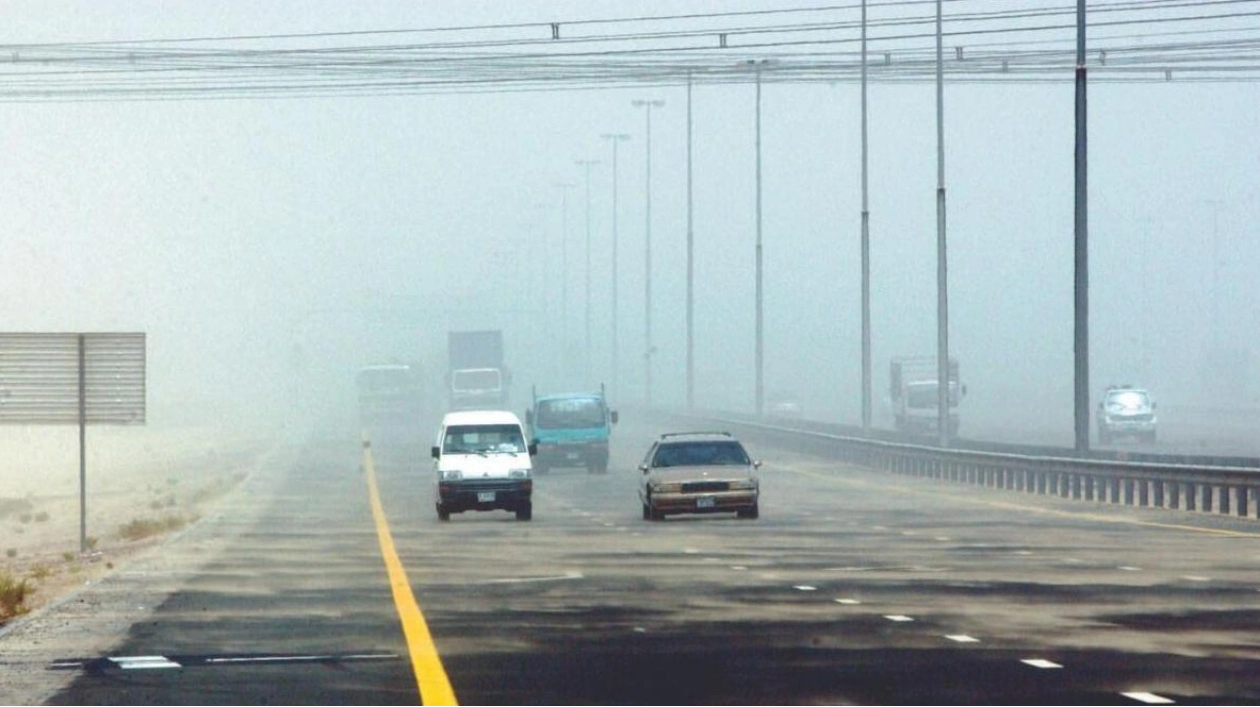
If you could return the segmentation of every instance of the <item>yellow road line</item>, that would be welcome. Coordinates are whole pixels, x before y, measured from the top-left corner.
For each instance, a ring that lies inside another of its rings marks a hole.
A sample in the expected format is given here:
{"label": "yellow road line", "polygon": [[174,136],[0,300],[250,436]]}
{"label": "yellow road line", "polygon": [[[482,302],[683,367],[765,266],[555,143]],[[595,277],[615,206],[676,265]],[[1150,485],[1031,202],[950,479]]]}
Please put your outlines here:
{"label": "yellow road line", "polygon": [[363,450],[363,463],[369,488],[371,504],[383,557],[385,562],[395,603],[401,620],[420,694],[422,705],[458,705],[456,698],[422,613],[416,601],[405,572],[397,555],[380,500],[376,479],[374,462],[369,445],[365,444]]}
{"label": "yellow road line", "polygon": [[[1051,515],[1104,522],[1186,531],[1231,537],[1260,538],[1260,533],[1193,526],[1100,515],[1101,514],[1061,510],[1002,501],[996,501],[964,497],[953,493],[913,488],[896,484],[895,489],[911,494],[931,496],[946,496],[956,501],[1010,510],[1030,511]],[[788,467],[791,472],[840,483],[859,486],[888,486],[852,479],[843,479],[830,475]],[[1134,506],[1135,511],[1143,508]]]}

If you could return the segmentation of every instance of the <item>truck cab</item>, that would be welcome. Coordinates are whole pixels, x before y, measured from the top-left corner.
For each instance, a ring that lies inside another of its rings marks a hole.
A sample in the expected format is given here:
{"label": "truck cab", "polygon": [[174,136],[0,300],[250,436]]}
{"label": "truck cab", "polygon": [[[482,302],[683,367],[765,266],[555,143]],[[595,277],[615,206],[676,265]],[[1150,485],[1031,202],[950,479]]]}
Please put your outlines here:
{"label": "truck cab", "polygon": [[529,521],[532,517],[532,458],[536,451],[535,445],[527,444],[523,427],[515,414],[507,411],[452,411],[444,416],[436,442],[431,451],[437,487],[436,510],[440,521],[449,521],[451,514],[470,510],[485,511],[500,509],[514,512],[517,520]]}
{"label": "truck cab", "polygon": [[598,392],[563,393],[538,397],[535,391],[532,405],[525,415],[532,441],[538,448],[534,464],[539,474],[556,467],[585,467],[588,473],[607,473],[609,461],[609,444],[612,426],[618,421],[618,413],[609,409],[602,389]]}

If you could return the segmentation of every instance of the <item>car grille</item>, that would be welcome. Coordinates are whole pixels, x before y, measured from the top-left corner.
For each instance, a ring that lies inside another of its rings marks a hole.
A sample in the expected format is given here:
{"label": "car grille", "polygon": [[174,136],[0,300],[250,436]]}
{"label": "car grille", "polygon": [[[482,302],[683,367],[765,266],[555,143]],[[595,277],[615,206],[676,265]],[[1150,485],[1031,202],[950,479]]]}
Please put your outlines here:
{"label": "car grille", "polygon": [[723,481],[700,481],[696,482],[684,482],[681,486],[682,493],[697,493],[720,492],[729,490],[729,482]]}

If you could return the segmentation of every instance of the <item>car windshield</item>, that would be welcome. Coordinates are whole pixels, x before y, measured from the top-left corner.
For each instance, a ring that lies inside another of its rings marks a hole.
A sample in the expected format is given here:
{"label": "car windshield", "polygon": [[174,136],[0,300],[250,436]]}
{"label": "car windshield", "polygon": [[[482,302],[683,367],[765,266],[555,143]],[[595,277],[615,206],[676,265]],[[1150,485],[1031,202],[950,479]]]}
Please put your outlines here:
{"label": "car windshield", "polygon": [[735,441],[691,441],[661,444],[657,449],[652,461],[652,466],[657,468],[683,466],[738,465],[747,465],[751,463],[749,458],[742,445]]}
{"label": "car windshield", "polygon": [[520,426],[506,424],[504,425],[478,425],[454,426],[447,428],[442,448],[444,453],[453,454],[516,453],[525,453],[526,447]]}
{"label": "car windshield", "polygon": [[595,398],[579,399],[549,400],[539,402],[536,422],[538,427],[548,429],[593,428],[605,426],[606,421],[606,411],[602,402]]}
{"label": "car windshield", "polygon": [[[936,382],[926,384],[913,384],[907,387],[907,407],[921,409],[936,409],[938,397]],[[950,384],[950,407],[956,407],[958,403],[958,389],[957,384]]]}

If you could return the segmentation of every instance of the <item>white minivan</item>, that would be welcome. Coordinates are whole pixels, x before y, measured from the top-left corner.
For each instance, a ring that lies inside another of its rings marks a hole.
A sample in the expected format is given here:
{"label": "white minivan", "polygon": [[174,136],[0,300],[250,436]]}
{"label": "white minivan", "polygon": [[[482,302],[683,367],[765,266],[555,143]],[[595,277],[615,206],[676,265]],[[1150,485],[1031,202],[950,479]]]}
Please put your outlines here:
{"label": "white minivan", "polygon": [[430,450],[435,463],[437,489],[436,508],[440,521],[449,521],[450,514],[471,510],[483,511],[500,509],[515,512],[517,520],[529,521],[532,516],[532,471],[531,456],[537,452],[534,444],[527,445],[523,428],[518,417],[510,411],[453,411],[444,416],[436,445]]}

